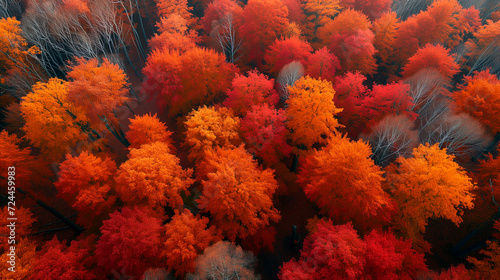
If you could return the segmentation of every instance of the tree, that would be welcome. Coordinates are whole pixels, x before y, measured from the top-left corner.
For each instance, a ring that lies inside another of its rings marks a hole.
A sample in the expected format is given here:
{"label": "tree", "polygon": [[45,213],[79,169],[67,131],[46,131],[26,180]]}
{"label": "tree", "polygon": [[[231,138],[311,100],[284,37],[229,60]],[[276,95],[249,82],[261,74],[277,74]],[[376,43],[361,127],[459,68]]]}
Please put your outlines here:
{"label": "tree", "polygon": [[138,208],[128,208],[126,207],[111,214],[110,219],[106,220],[100,229],[101,235],[95,249],[98,264],[108,273],[114,270],[120,271],[126,275],[139,276],[146,270],[151,267],[157,267],[162,263],[161,254],[161,243],[162,221],[158,218],[150,214],[145,210]]}
{"label": "tree", "polygon": [[410,156],[413,149],[416,148],[419,142],[418,133],[414,128],[414,123],[407,116],[401,115],[387,115],[377,124],[371,128],[371,134],[362,136],[362,138],[368,141],[372,149],[373,153],[371,157],[379,166],[385,166],[394,160],[399,157],[406,157]]}
{"label": "tree", "polygon": [[161,142],[166,143],[171,151],[175,151],[175,148],[173,144],[173,140],[171,138],[172,132],[168,131],[166,125],[157,118],[156,114],[152,116],[150,113],[140,116],[136,116],[132,119],[129,119],[130,121],[129,129],[126,133],[126,138],[130,143],[129,148],[140,148],[141,145],[147,144],[151,144],[158,141]]}
{"label": "tree", "polygon": [[393,62],[395,58],[394,47],[396,37],[396,33],[399,26],[400,22],[395,12],[386,12],[376,19],[373,23],[372,29],[374,33],[374,38],[373,45],[377,51],[376,56],[378,58],[378,62],[379,66],[386,68],[386,72],[391,67]]}
{"label": "tree", "polygon": [[202,193],[197,201],[199,209],[203,212],[211,213],[212,223],[232,242],[237,238],[244,238],[257,232],[268,225],[272,221],[276,222],[281,218],[279,213],[273,206],[272,197],[278,186],[272,170],[268,169],[263,170],[241,145],[237,148],[222,148],[208,152],[207,156],[199,166],[197,176],[202,182]]}
{"label": "tree", "polygon": [[500,197],[500,157],[495,157],[491,154],[488,154],[486,159],[479,161],[478,169],[475,175],[478,182],[479,187],[483,190],[483,192],[488,194],[488,196],[492,196],[495,200]]}
{"label": "tree", "polygon": [[392,233],[373,231],[361,239],[353,228],[351,224],[339,225],[333,225],[331,221],[318,221],[317,230],[304,240],[304,245],[301,251],[301,257],[298,261],[294,259],[283,264],[278,275],[280,280],[305,279],[415,279],[420,273],[428,271],[424,261],[424,255],[416,252],[412,247],[411,242],[396,238]]}
{"label": "tree", "polygon": [[500,40],[498,39],[500,35],[500,21],[496,21],[486,20],[486,24],[482,25],[473,35],[475,39],[469,39],[466,43],[469,59],[473,64],[469,72],[469,75],[475,71],[479,71],[491,67],[491,73],[498,74],[500,70],[498,57],[497,55],[500,49]]}
{"label": "tree", "polygon": [[223,55],[211,50],[197,48],[193,48],[180,55],[179,51],[159,50],[153,50],[149,57],[143,72],[147,78],[143,84],[143,88],[148,95],[152,97],[158,94],[158,100],[160,108],[169,107],[169,116],[172,117],[180,114],[184,114],[201,105],[208,104],[221,97],[223,92],[228,88],[234,76],[234,69],[230,64],[226,63]]}
{"label": "tree", "polygon": [[393,208],[393,203],[386,193],[382,190],[383,173],[370,157],[371,153],[370,146],[361,140],[352,142],[344,136],[339,137],[332,137],[323,149],[314,151],[305,159],[298,176],[300,182],[307,197],[317,203],[321,210],[336,222],[343,223],[352,220],[356,228],[363,229],[387,224],[390,220]]}
{"label": "tree", "polygon": [[116,183],[116,190],[121,200],[127,204],[132,205],[144,205],[159,210],[168,205],[173,208],[176,208],[183,203],[181,192],[189,193],[188,189],[194,181],[191,177],[193,170],[189,169],[184,170],[180,165],[180,161],[175,155],[171,154],[170,150],[167,144],[162,142],[155,142],[151,144],[146,144],[137,149],[131,149],[127,161],[122,164],[117,172]]}
{"label": "tree", "polygon": [[413,105],[412,100],[408,93],[410,89],[408,85],[401,82],[382,85],[374,85],[371,91],[365,95],[360,104],[359,113],[366,121],[366,125],[368,128],[377,123],[387,115],[392,114],[400,114],[408,116],[411,120],[415,120],[417,116],[411,109],[412,105]]}
{"label": "tree", "polygon": [[226,56],[226,60],[231,63],[235,63],[243,55],[242,50],[243,41],[238,32],[237,20],[243,9],[234,0],[216,0],[210,2],[204,11],[204,15],[201,20],[204,33],[210,36],[209,37],[211,46],[221,49]]}
{"label": "tree", "polygon": [[244,116],[255,104],[256,106],[266,104],[275,105],[278,101],[278,95],[274,88],[274,79],[270,79],[265,75],[260,73],[256,70],[252,70],[247,73],[247,76],[237,74],[232,83],[233,90],[227,90],[227,97],[223,104],[232,109],[235,114]]}
{"label": "tree", "polygon": [[461,264],[457,266],[453,266],[446,270],[440,272],[440,274],[436,273],[430,277],[432,277],[432,279],[441,280],[452,280],[456,279],[465,280],[471,280],[478,279],[478,277],[477,273],[473,270],[469,270],[462,264]]}
{"label": "tree", "polygon": [[232,13],[227,13],[219,22],[219,24],[212,31],[211,36],[216,37],[216,41],[223,52],[226,56],[226,60],[230,63],[234,63],[240,59],[243,54],[240,50],[242,46],[242,39],[238,37],[234,24],[234,21]]}
{"label": "tree", "polygon": [[287,156],[291,153],[292,149],[286,142],[287,130],[285,125],[286,119],[284,110],[280,109],[275,109],[267,104],[259,106],[253,106],[252,108],[242,120],[240,130],[249,151],[263,160],[268,165],[272,165],[278,163],[280,159]]}
{"label": "tree", "polygon": [[394,0],[378,0],[374,1],[368,0],[341,0],[341,5],[346,8],[349,8],[360,11],[369,16],[371,20],[378,19],[382,14],[391,10],[391,5]]}
{"label": "tree", "polygon": [[89,227],[100,223],[113,209],[116,198],[114,183],[113,179],[116,174],[116,163],[109,158],[99,158],[85,151],[76,157],[66,154],[66,160],[61,163],[58,175],[58,179],[54,184],[58,191],[58,196],[70,204],[79,213],[77,220],[80,224]]}
{"label": "tree", "polygon": [[195,216],[187,209],[182,212],[175,210],[175,214],[170,222],[165,225],[165,234],[166,238],[165,245],[165,253],[167,268],[175,270],[175,276],[183,276],[189,272],[194,272],[196,264],[195,260],[201,252],[221,238],[217,235],[215,227],[207,227],[209,220],[205,217]]}
{"label": "tree", "polygon": [[424,68],[404,80],[404,83],[410,85],[409,95],[411,96],[413,103],[411,110],[416,112],[419,115],[428,110],[435,102],[440,100],[445,95],[446,91],[445,89],[449,81],[440,73],[438,69],[430,68]]}
{"label": "tree", "polygon": [[47,279],[80,279],[89,280],[96,279],[101,272],[98,268],[95,268],[95,258],[92,254],[94,247],[94,236],[90,236],[85,239],[71,242],[70,247],[62,243],[55,237],[50,241],[45,243],[41,251],[37,252],[36,259],[32,267],[33,274],[30,279],[38,280]]}
{"label": "tree", "polygon": [[316,33],[320,28],[326,25],[332,21],[342,9],[341,5],[339,0],[328,1],[322,0],[306,0],[301,3],[306,16],[305,25],[306,23],[305,29],[307,36],[310,41],[314,41]]}
{"label": "tree", "polygon": [[344,71],[359,71],[364,74],[373,74],[376,68],[376,62],[374,56],[376,51],[373,45],[374,35],[370,29],[372,25],[366,15],[358,11],[350,9],[346,9],[339,14],[335,19],[320,29],[318,32],[323,45],[327,45],[329,49],[340,59],[341,67]]}
{"label": "tree", "polygon": [[112,125],[117,125],[118,120],[115,115],[114,111],[117,107],[121,106],[131,99],[128,98],[127,79],[125,72],[117,65],[104,58],[101,64],[95,59],[87,60],[83,58],[75,58],[75,63],[69,66],[70,70],[66,76],[72,81],[68,83],[68,88],[67,101],[72,104],[82,109],[92,124],[101,123],[102,119]]}
{"label": "tree", "polygon": [[189,153],[188,158],[192,161],[199,161],[205,158],[209,151],[218,147],[226,147],[228,148],[235,147],[241,144],[241,139],[238,133],[240,125],[240,119],[233,116],[232,110],[225,107],[216,108],[203,106],[189,114],[184,124],[186,128],[186,136],[184,145],[189,148]]}
{"label": "tree", "polygon": [[161,0],[154,0],[157,2],[157,6],[159,15],[163,17],[167,17],[173,14],[177,14],[186,20],[192,25],[195,24],[197,19],[191,14],[192,8],[188,6],[188,0],[177,0],[173,1]]}
{"label": "tree", "polygon": [[455,114],[448,111],[444,113],[430,124],[425,125],[425,127],[419,130],[419,136],[422,143],[437,144],[441,148],[446,148],[447,152],[458,157],[469,156],[473,156],[482,151],[486,148],[493,138],[488,134],[480,122],[479,122],[465,113]]}
{"label": "tree", "polygon": [[279,73],[277,79],[277,83],[279,84],[280,92],[280,99],[286,101],[289,97],[289,88],[293,86],[297,80],[299,80],[304,74],[304,68],[301,63],[297,61],[293,61],[283,67]]}
{"label": "tree", "polygon": [[346,126],[349,136],[354,139],[365,127],[364,121],[359,114],[359,110],[362,101],[369,93],[369,91],[365,85],[366,77],[359,72],[348,72],[341,76],[336,76],[333,82],[333,87],[336,93],[334,97],[334,102],[336,106],[343,109],[338,115],[339,122]]}
{"label": "tree", "polygon": [[[20,206],[15,209],[15,218],[17,218],[15,225],[15,235],[22,237],[28,237],[29,234],[32,233],[32,227],[33,223],[37,220],[33,215],[30,209],[25,207]],[[6,238],[10,236],[10,231],[11,231],[10,227],[7,227],[10,223],[12,221],[7,219],[13,216],[9,215],[9,208],[12,209],[13,207],[9,203],[0,209],[0,213],[5,219],[0,222],[1,229],[0,230],[0,235]]]}
{"label": "tree", "polygon": [[454,55],[450,55],[450,50],[445,48],[440,45],[435,45],[427,44],[422,48],[418,49],[416,53],[408,59],[408,62],[405,66],[402,73],[403,77],[407,78],[415,74],[421,70],[427,68],[435,69],[439,71],[440,74],[448,80],[455,74],[458,72],[458,64],[455,62]]}
{"label": "tree", "polygon": [[305,21],[306,17],[304,11],[302,7],[302,4],[300,0],[284,0],[283,2],[286,7],[287,7],[288,11],[288,18],[291,23],[302,23]]}
{"label": "tree", "polygon": [[15,257],[16,267],[14,272],[9,270],[10,264],[10,256],[7,255],[10,254],[10,250],[5,250],[0,256],[0,268],[3,271],[2,276],[7,279],[17,280],[21,280],[28,279],[34,273],[33,266],[37,260],[36,255],[36,243],[26,238],[20,238],[16,241],[15,252],[16,256]]}
{"label": "tree", "polygon": [[29,58],[39,52],[39,48],[35,47],[27,48],[28,44],[26,40],[23,36],[19,21],[11,17],[2,17],[0,20],[0,84],[4,84],[6,76],[13,71],[18,70],[17,75],[24,74],[28,74],[32,78],[36,77],[38,73],[33,73],[33,68],[29,66]]}
{"label": "tree", "polygon": [[365,245],[365,258],[366,262],[364,267],[365,275],[369,275],[376,279],[417,279],[423,273],[427,271],[427,267],[425,263],[424,254],[418,253],[412,246],[412,241],[396,238],[392,232],[381,232],[374,230],[363,238]]}
{"label": "tree", "polygon": [[0,183],[8,187],[8,173],[5,173],[9,171],[11,166],[15,167],[15,180],[18,185],[27,185],[31,183],[30,180],[33,173],[33,170],[35,158],[31,154],[31,148],[21,148],[20,145],[21,140],[14,134],[9,135],[9,133],[5,130],[0,131],[0,170],[4,170],[4,173],[0,178]]}
{"label": "tree", "polygon": [[196,270],[194,274],[188,275],[187,279],[195,280],[208,279],[219,279],[223,280],[238,279],[256,280],[261,278],[253,272],[253,266],[256,262],[256,258],[252,253],[242,250],[241,247],[230,242],[226,241],[220,241],[204,250],[206,251],[196,259]]}
{"label": "tree", "polygon": [[[457,225],[462,221],[461,215],[464,209],[469,209],[473,207],[473,196],[471,192],[475,187],[466,173],[454,160],[454,156],[447,154],[445,149],[440,149],[437,144],[431,146],[427,144],[414,149],[412,158],[399,157],[395,163],[386,167],[386,187],[398,205],[399,211],[395,218],[395,223],[397,228],[403,236],[422,243],[420,234],[424,232],[429,218],[447,218]],[[419,246],[425,247],[425,243]]]}
{"label": "tree", "polygon": [[338,58],[334,54],[330,53],[326,47],[324,47],[318,50],[317,50],[311,55],[309,57],[306,63],[306,72],[311,78],[318,79],[324,79],[328,81],[333,81],[337,70],[340,70],[340,62]]}
{"label": "tree", "polygon": [[62,80],[56,78],[52,78],[46,83],[38,83],[33,86],[33,91],[21,99],[21,113],[25,121],[25,123],[22,129],[33,146],[40,148],[42,153],[49,158],[57,159],[67,152],[69,147],[77,142],[86,140],[89,136],[86,132],[88,125],[88,120],[81,109],[76,107],[67,100],[68,88],[68,83]]}
{"label": "tree", "polygon": [[498,270],[498,266],[500,263],[500,247],[498,241],[486,241],[488,248],[484,249],[479,252],[483,258],[479,260],[473,257],[468,257],[467,261],[471,263],[475,266],[476,270],[479,275],[479,278],[486,279],[495,279],[500,277],[500,273]]}
{"label": "tree", "polygon": [[254,63],[256,66],[260,67],[266,50],[273,42],[283,34],[289,23],[287,18],[288,14],[288,10],[281,0],[249,0],[247,4],[244,8],[238,21],[239,31],[240,36],[245,39],[243,43],[248,62]]}
{"label": "tree", "polygon": [[307,76],[298,80],[293,87],[289,88],[290,95],[286,103],[285,113],[287,118],[287,125],[290,130],[290,137],[294,144],[301,150],[308,150],[316,143],[325,144],[328,137],[335,133],[337,128],[341,127],[337,120],[333,117],[342,110],[337,108],[334,103],[333,99],[335,92],[332,87],[332,83],[325,80],[317,80]]}
{"label": "tree", "polygon": [[193,29],[189,30],[187,20],[177,13],[172,13],[166,17],[162,17],[160,22],[156,24],[158,31],[149,41],[149,45],[152,50],[157,49],[177,50],[181,53],[196,47],[195,43],[199,41],[197,34]]}
{"label": "tree", "polygon": [[289,63],[293,61],[298,61],[304,65],[306,65],[309,58],[313,50],[309,43],[301,40],[297,37],[290,37],[292,38],[276,39],[274,42],[268,49],[264,58],[271,74],[277,75],[282,68]]}
{"label": "tree", "polygon": [[473,32],[480,24],[479,11],[472,7],[468,9],[463,9],[461,5],[455,0],[440,0],[434,2],[424,11],[412,16],[405,21],[403,21],[397,30],[395,45],[395,50],[397,54],[396,60],[401,64],[404,64],[408,58],[415,54],[418,48],[421,48],[428,44],[441,44],[451,49],[459,45],[467,33]]}
{"label": "tree", "polygon": [[465,78],[465,84],[459,88],[460,90],[452,94],[453,103],[459,110],[467,113],[477,119],[486,126],[494,133],[500,132],[500,121],[499,116],[500,108],[498,105],[500,101],[500,82],[497,76],[486,70],[479,72],[475,72],[473,77],[467,76]]}

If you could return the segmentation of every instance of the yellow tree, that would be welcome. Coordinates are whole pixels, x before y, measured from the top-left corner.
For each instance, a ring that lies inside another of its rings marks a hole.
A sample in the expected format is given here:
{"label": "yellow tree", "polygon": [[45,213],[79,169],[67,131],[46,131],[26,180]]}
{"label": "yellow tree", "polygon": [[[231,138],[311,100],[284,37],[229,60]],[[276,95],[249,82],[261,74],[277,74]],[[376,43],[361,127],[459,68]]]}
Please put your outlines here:
{"label": "yellow tree", "polygon": [[301,150],[308,150],[315,144],[325,144],[330,136],[335,133],[337,128],[342,127],[334,116],[343,110],[338,108],[334,104],[333,99],[335,92],[330,81],[322,80],[318,80],[306,76],[295,82],[294,86],[289,88],[289,98],[286,102],[287,106],[285,110],[287,118],[287,125],[290,130],[290,137],[294,144]]}
{"label": "yellow tree", "polygon": [[313,41],[315,35],[318,28],[322,27],[331,22],[336,15],[340,12],[342,8],[339,3],[339,0],[303,0],[302,5],[303,9],[307,17],[305,25],[305,30],[307,33],[309,40]]}
{"label": "yellow tree", "polygon": [[234,117],[232,110],[225,107],[216,108],[203,106],[194,111],[189,114],[185,123],[186,131],[186,136],[184,145],[189,148],[189,153],[188,158],[193,161],[198,161],[204,158],[208,151],[217,147],[222,147],[233,148],[239,145],[242,141],[238,133],[240,125],[240,120],[238,117]]}
{"label": "yellow tree", "polygon": [[171,154],[168,144],[161,142],[153,142],[155,143],[142,145],[139,149],[130,149],[129,159],[120,166],[116,180],[116,190],[121,200],[127,204],[132,205],[144,205],[156,209],[160,209],[168,204],[171,208],[176,208],[183,203],[181,192],[190,193],[186,190],[194,182],[191,178],[192,173],[192,169],[183,170],[179,163],[180,161],[175,155]]}
{"label": "yellow tree", "polygon": [[279,213],[273,206],[272,197],[278,186],[271,169],[263,170],[241,144],[238,148],[221,148],[214,151],[209,151],[207,156],[199,166],[198,176],[202,181],[202,194],[197,201],[201,211],[210,213],[213,223],[229,240],[233,241],[238,237],[243,239],[256,233],[268,225],[272,221],[276,222],[281,218]]}
{"label": "yellow tree", "polygon": [[83,141],[93,134],[86,133],[88,126],[88,120],[81,109],[74,106],[67,100],[68,88],[68,83],[58,78],[52,78],[46,83],[38,83],[33,86],[32,92],[22,98],[20,105],[22,115],[25,121],[24,127],[22,128],[32,145],[40,149],[43,154],[52,159],[56,159],[62,156],[68,149],[72,145],[79,141]]}
{"label": "yellow tree", "polygon": [[22,35],[22,31],[20,27],[20,21],[9,17],[9,18],[0,18],[0,83],[4,83],[4,75],[10,70],[16,68],[22,68],[26,67],[25,63],[29,55],[36,54],[39,50],[37,47],[27,48],[27,43],[25,39]]}
{"label": "yellow tree", "polygon": [[438,144],[431,146],[427,144],[414,149],[412,158],[401,157],[386,168],[386,189],[391,193],[399,208],[395,221],[396,227],[402,235],[415,241],[425,248],[426,244],[420,234],[424,234],[429,218],[441,218],[448,219],[457,225],[462,221],[463,209],[469,209],[473,207],[473,196],[471,192],[475,186],[465,172],[454,160],[453,156],[447,154],[445,149],[440,149]]}

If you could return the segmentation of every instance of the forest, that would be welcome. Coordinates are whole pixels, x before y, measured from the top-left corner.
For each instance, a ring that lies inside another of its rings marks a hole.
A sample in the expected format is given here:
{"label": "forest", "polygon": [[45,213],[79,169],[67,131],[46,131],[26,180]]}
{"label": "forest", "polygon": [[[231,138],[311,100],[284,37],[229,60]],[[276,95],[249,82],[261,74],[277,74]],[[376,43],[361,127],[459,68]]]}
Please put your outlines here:
{"label": "forest", "polygon": [[59,280],[131,280],[240,280],[398,279],[451,280],[500,279],[500,3],[496,0],[0,0],[0,261],[1,279]]}

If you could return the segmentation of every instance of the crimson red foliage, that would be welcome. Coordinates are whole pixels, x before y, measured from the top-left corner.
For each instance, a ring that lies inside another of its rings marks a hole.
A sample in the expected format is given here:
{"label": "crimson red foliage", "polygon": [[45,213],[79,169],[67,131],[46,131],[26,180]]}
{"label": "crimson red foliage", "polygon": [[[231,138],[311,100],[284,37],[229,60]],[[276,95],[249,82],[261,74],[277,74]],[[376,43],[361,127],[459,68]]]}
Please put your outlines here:
{"label": "crimson red foliage", "polygon": [[162,221],[158,218],[151,215],[145,210],[138,208],[124,208],[111,214],[109,220],[105,220],[100,230],[102,235],[97,244],[95,253],[97,257],[98,264],[108,272],[119,271],[127,275],[138,276],[142,275],[144,271],[151,267],[158,267],[162,262],[160,258],[162,238],[161,239],[162,225]]}

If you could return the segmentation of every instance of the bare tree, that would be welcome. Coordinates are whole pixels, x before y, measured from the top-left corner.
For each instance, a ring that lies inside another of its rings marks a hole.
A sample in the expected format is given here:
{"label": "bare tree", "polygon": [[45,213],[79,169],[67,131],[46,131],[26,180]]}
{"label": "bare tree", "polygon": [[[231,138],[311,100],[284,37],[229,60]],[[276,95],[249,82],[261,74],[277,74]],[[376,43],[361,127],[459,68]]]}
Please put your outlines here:
{"label": "bare tree", "polygon": [[21,1],[19,0],[0,0],[0,18],[4,18],[11,17],[18,15],[21,15],[22,11],[21,5]]}
{"label": "bare tree", "polygon": [[447,110],[434,121],[419,130],[419,138],[422,143],[428,143],[432,145],[438,143],[440,148],[446,148],[448,153],[458,156],[473,155],[482,150],[491,142],[492,138],[480,123],[465,113],[455,114],[450,111],[452,110]]}
{"label": "bare tree", "polygon": [[372,158],[377,164],[383,166],[387,165],[392,161],[401,156],[405,157],[411,155],[413,148],[417,147],[418,143],[418,132],[413,129],[414,124],[406,115],[388,115],[372,128],[371,134],[361,137],[369,142],[373,150]]}
{"label": "bare tree", "polygon": [[420,12],[426,9],[429,4],[429,1],[421,0],[397,0],[395,1],[394,1],[392,6],[392,10],[396,12],[398,16],[401,20],[402,21],[406,20],[407,18]]}
{"label": "bare tree", "polygon": [[[128,6],[123,2],[117,1],[100,0],[88,1],[88,11],[81,11],[65,8],[63,3],[59,1],[36,1],[32,0],[22,20],[23,33],[29,42],[39,47],[41,52],[37,60],[50,77],[58,76],[63,72],[63,68],[66,61],[76,56],[88,59],[102,57],[112,57],[120,53],[124,55],[136,74],[141,76],[133,64],[128,54],[126,40],[130,38],[139,51],[144,51],[140,42],[135,36],[130,36],[131,32],[138,36],[132,20],[133,15],[126,8],[134,9],[136,1],[129,0]],[[131,24],[125,24],[124,20],[129,20]],[[122,11],[125,16],[121,15]]]}
{"label": "bare tree", "polygon": [[445,90],[447,83],[446,79],[435,69],[430,69],[426,68],[421,70],[412,76],[403,81],[410,86],[409,96],[413,98],[413,106],[409,108],[414,111],[418,114],[420,110],[425,110],[426,107],[436,99],[440,97]]}
{"label": "bare tree", "polygon": [[281,69],[277,78],[277,82],[280,86],[281,92],[280,98],[283,100],[287,100],[289,95],[288,87],[292,87],[296,81],[300,79],[304,74],[304,68],[299,61],[292,61],[286,65]]}
{"label": "bare tree", "polygon": [[252,268],[256,261],[256,257],[250,252],[246,252],[239,246],[227,241],[219,241],[219,242],[207,248],[202,255],[198,256],[196,262],[197,264],[195,274],[188,274],[186,278],[192,280],[235,280],[239,279],[252,280],[260,279],[260,276],[255,274]]}
{"label": "bare tree", "polygon": [[228,62],[233,63],[237,61],[242,55],[240,51],[242,43],[242,40],[237,38],[233,20],[233,16],[232,13],[226,13],[221,19],[216,27],[212,29],[210,36],[216,41],[218,45],[224,53]]}

